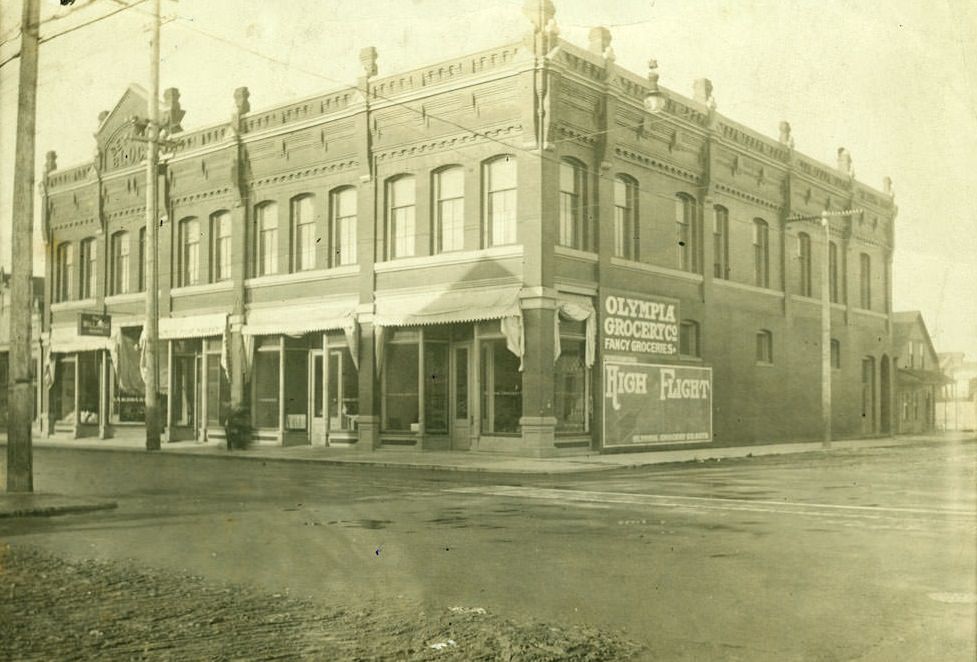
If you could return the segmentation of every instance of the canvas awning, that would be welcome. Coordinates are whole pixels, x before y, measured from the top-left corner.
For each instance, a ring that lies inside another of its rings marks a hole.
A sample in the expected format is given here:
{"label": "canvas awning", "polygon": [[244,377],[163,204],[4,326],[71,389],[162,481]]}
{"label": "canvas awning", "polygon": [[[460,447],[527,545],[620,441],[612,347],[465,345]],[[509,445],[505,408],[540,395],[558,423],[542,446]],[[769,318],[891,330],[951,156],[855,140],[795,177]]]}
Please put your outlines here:
{"label": "canvas awning", "polygon": [[311,332],[344,329],[350,326],[350,321],[355,318],[355,310],[358,304],[358,299],[343,298],[334,300],[324,300],[315,302],[253,309],[248,311],[246,323],[242,328],[242,333],[247,336],[270,335],[300,335]]}
{"label": "canvas awning", "polygon": [[55,325],[51,326],[50,347],[50,353],[70,353],[111,349],[112,342],[109,337],[79,335],[77,324],[69,324],[65,325]]}
{"label": "canvas awning", "polygon": [[519,286],[485,289],[474,288],[403,294],[377,292],[374,326],[412,326],[498,319],[519,313]]}
{"label": "canvas awning", "polygon": [[160,340],[166,340],[222,336],[225,332],[227,320],[227,313],[210,314],[181,317],[160,318],[158,328]]}

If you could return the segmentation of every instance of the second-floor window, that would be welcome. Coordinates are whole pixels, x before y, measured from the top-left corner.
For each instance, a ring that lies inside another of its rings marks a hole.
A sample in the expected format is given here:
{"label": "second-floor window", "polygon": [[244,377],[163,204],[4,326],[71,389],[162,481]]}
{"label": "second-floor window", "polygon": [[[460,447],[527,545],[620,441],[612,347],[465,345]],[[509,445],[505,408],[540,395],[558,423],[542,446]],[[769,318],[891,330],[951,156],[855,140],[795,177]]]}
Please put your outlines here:
{"label": "second-floor window", "polygon": [[573,160],[566,159],[560,162],[559,173],[559,230],[558,241],[559,245],[576,249],[584,249],[583,224],[583,208],[585,196],[584,166]]}
{"label": "second-floor window", "polygon": [[146,287],[146,228],[142,227],[139,231],[138,260],[138,291],[145,291]]}
{"label": "second-floor window", "polygon": [[256,225],[257,229],[256,244],[255,267],[254,272],[256,276],[264,276],[278,273],[278,222],[277,203],[269,202],[256,207]]}
{"label": "second-floor window", "polygon": [[415,181],[413,176],[401,176],[389,182],[387,187],[388,205],[388,242],[390,259],[413,256],[415,252]]}
{"label": "second-floor window", "polygon": [[801,232],[798,236],[798,259],[799,281],[799,294],[809,297],[812,296],[812,266],[811,239],[809,235]]}
{"label": "second-floor window", "polygon": [[294,271],[302,271],[316,268],[316,238],[313,199],[312,195],[304,195],[292,199],[291,204],[293,256],[292,262]]}
{"label": "second-floor window", "polygon": [[720,279],[728,279],[730,271],[729,260],[729,213],[725,207],[716,205],[714,209],[713,226],[713,241],[714,245],[713,264],[713,277]]}
{"label": "second-floor window", "polygon": [[680,194],[676,198],[676,215],[678,254],[678,269],[694,273],[700,273],[701,239],[701,232],[698,224],[695,201],[690,195]]}
{"label": "second-floor window", "polygon": [[754,219],[753,232],[754,260],[755,286],[765,288],[769,287],[769,229],[767,223],[761,219]]}
{"label": "second-floor window", "polygon": [[199,280],[199,243],[200,239],[199,222],[194,218],[182,219],[179,225],[178,238],[179,243],[178,268],[178,281],[177,286],[182,287],[198,284]]}
{"label": "second-floor window", "polygon": [[841,303],[841,283],[839,266],[839,257],[837,244],[831,241],[828,248],[829,270],[829,294],[831,303]]}
{"label": "second-floor window", "polygon": [[73,274],[74,266],[73,245],[69,243],[63,243],[58,247],[57,254],[57,285],[55,289],[55,297],[58,302],[71,300],[73,287]]}
{"label": "second-floor window", "polygon": [[352,265],[357,263],[357,193],[355,188],[347,187],[333,192],[331,202],[331,220],[332,228],[330,234],[333,243],[330,263],[331,267]]}
{"label": "second-floor window", "polygon": [[435,175],[435,195],[436,199],[435,220],[435,252],[446,252],[464,249],[464,169],[458,165],[438,171]]}
{"label": "second-floor window", "polygon": [[517,192],[516,159],[511,155],[505,155],[493,159],[485,164],[484,171],[485,186],[484,221],[485,245],[489,247],[516,243],[517,207]]}
{"label": "second-floor window", "polygon": [[863,252],[860,256],[860,307],[864,309],[871,309],[872,302],[871,279],[871,257],[867,254]]}
{"label": "second-floor window", "polygon": [[220,282],[231,278],[231,259],[232,255],[231,242],[231,214],[226,211],[221,211],[211,215],[211,251],[210,270],[211,282]]}
{"label": "second-floor window", "polygon": [[614,256],[625,259],[632,260],[638,259],[637,192],[637,184],[633,179],[623,176],[618,176],[614,182]]}
{"label": "second-floor window", "polygon": [[691,320],[682,320],[680,327],[679,346],[679,351],[680,355],[688,357],[701,357],[699,326],[698,322]]}
{"label": "second-floor window", "polygon": [[130,244],[129,233],[125,231],[120,231],[113,234],[111,240],[111,272],[110,277],[111,293],[116,295],[129,293],[129,266]]}
{"label": "second-floor window", "polygon": [[87,299],[96,296],[97,268],[97,262],[95,238],[87,238],[81,242],[80,251],[80,299]]}

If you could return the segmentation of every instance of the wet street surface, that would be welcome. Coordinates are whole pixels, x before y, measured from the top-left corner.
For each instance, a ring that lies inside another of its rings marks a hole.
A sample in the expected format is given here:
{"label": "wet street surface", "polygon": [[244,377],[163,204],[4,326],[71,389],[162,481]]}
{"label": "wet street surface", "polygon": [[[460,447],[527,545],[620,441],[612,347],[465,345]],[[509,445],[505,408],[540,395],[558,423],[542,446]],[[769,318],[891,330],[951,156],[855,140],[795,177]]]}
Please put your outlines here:
{"label": "wet street surface", "polygon": [[[128,453],[45,449],[35,452],[36,490],[108,498],[119,502],[117,511],[0,522],[0,541],[18,549],[30,545],[74,564],[94,559],[250,587],[261,595],[286,595],[324,609],[362,613],[363,636],[386,621],[417,622],[394,615],[484,613],[512,624],[540,623],[565,630],[567,642],[578,627],[597,629],[610,642],[626,639],[642,644],[641,659],[688,660],[974,660],[977,654],[977,443],[938,440],[879,448],[651,467],[562,477],[507,476]],[[424,649],[418,659],[475,655],[477,635],[444,649]],[[318,632],[331,629],[318,622],[293,632]],[[377,614],[377,604],[392,610],[389,619]]]}

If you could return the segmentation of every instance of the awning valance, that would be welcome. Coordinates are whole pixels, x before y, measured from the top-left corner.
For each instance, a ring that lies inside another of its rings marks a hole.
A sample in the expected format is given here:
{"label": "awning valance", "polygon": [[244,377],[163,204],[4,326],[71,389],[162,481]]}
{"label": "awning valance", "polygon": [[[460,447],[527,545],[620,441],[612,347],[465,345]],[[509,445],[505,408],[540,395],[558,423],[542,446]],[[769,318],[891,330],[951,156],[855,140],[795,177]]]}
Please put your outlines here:
{"label": "awning valance", "polygon": [[70,353],[111,349],[112,342],[110,338],[97,336],[82,336],[78,334],[78,328],[76,324],[68,325],[55,325],[51,327],[50,346],[50,353]]}
{"label": "awning valance", "polygon": [[160,318],[158,328],[160,340],[165,340],[222,336],[225,332],[227,320],[227,313],[212,314],[180,317]]}
{"label": "awning valance", "polygon": [[299,335],[310,332],[344,329],[351,327],[351,320],[355,318],[355,310],[359,299],[344,298],[336,300],[325,300],[317,302],[253,309],[248,312],[246,324],[242,328],[242,333],[247,336],[268,335]]}
{"label": "awning valance", "polygon": [[405,294],[391,294],[378,292],[376,298],[376,312],[373,322],[375,326],[412,326],[498,319],[519,313],[519,286],[484,289],[473,288]]}

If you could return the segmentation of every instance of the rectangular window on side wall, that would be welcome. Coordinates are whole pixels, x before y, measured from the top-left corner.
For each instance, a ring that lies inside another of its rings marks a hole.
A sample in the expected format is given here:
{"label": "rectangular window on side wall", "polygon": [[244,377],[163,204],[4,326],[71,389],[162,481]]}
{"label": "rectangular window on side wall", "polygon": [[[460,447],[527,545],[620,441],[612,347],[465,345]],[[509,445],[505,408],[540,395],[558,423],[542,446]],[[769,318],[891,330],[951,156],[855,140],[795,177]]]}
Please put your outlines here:
{"label": "rectangular window on side wall", "polygon": [[576,161],[565,159],[560,162],[559,173],[560,196],[559,201],[559,226],[558,243],[562,246],[577,249],[584,249],[582,226],[584,187],[583,167]]}
{"label": "rectangular window on side wall", "polygon": [[805,233],[800,233],[797,238],[798,246],[799,295],[811,297],[813,292],[812,283],[812,254],[811,239],[809,235]]}
{"label": "rectangular window on side wall", "polygon": [[860,307],[867,310],[871,309],[872,303],[871,272],[872,268],[870,255],[863,253],[860,256]]}
{"label": "rectangular window on side wall", "polygon": [[836,242],[829,242],[829,290],[830,302],[835,303],[841,303],[841,298],[840,294],[841,290],[840,267],[838,248]]}
{"label": "rectangular window on side wall", "polygon": [[256,208],[256,225],[257,229],[254,276],[260,276],[270,275],[278,273],[278,217],[277,204],[273,202],[268,202],[260,205]]}
{"label": "rectangular window on side wall", "polygon": [[679,352],[681,356],[691,358],[697,358],[701,356],[700,339],[700,327],[699,323],[693,320],[683,320],[680,325],[679,346]]}
{"label": "rectangular window on side wall", "polygon": [[74,258],[73,253],[73,245],[69,243],[62,243],[58,248],[57,275],[57,285],[55,293],[57,301],[67,301],[71,299],[73,287]]}
{"label": "rectangular window on side wall", "polygon": [[713,276],[718,279],[728,279],[730,271],[729,260],[729,214],[726,208],[718,205],[714,207],[713,248]]}
{"label": "rectangular window on side wall", "polygon": [[841,369],[841,348],[840,341],[836,339],[831,339],[830,344],[830,361],[832,369]]}
{"label": "rectangular window on side wall", "polygon": [[767,330],[762,330],[756,333],[756,362],[760,364],[773,364],[773,352],[772,333]]}
{"label": "rectangular window on side wall", "polygon": [[139,229],[138,264],[138,292],[146,291],[146,228],[144,227]]}
{"label": "rectangular window on side wall", "polygon": [[769,288],[769,228],[767,224],[763,219],[754,219],[753,226],[753,234],[755,285],[758,287]]}

